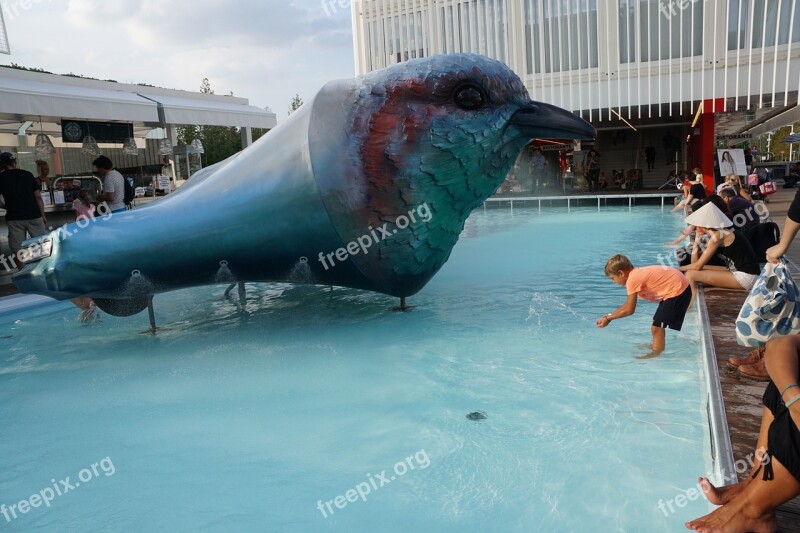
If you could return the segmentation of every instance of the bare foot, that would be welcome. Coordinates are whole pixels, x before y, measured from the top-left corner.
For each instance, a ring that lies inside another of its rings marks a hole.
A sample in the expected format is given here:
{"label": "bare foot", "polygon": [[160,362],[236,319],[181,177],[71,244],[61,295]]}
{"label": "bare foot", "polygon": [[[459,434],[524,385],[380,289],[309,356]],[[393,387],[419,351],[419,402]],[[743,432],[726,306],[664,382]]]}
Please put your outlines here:
{"label": "bare foot", "polygon": [[642,360],[655,358],[660,356],[662,352],[658,352],[652,351],[650,353],[634,357],[637,359]]}
{"label": "bare foot", "polygon": [[715,505],[724,505],[729,502],[745,488],[751,479],[748,477],[743,481],[732,485],[721,487],[715,487],[705,476],[698,479],[701,488],[708,501]]}
{"label": "bare foot", "polygon": [[777,529],[777,520],[773,511],[763,515],[758,515],[749,507],[744,504],[738,504],[733,500],[730,504],[719,508],[705,516],[686,523],[685,528],[705,533],[775,533]]}

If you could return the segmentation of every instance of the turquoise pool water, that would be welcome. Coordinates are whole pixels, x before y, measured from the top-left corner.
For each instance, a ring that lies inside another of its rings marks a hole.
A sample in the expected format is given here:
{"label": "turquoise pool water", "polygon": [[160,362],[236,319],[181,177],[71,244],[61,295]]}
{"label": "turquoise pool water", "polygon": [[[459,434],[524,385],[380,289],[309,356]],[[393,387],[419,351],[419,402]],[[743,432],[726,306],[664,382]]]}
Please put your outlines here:
{"label": "turquoise pool water", "polygon": [[[0,316],[4,352],[0,364],[0,504],[40,503],[9,520],[0,513],[0,530],[187,531],[677,531],[685,520],[707,513],[707,504],[699,499],[663,512],[657,505],[692,487],[697,475],[708,472],[696,312],[689,313],[682,333],[668,332],[666,353],[656,360],[635,360],[648,336],[653,304],[641,303],[637,314],[599,331],[594,320],[623,302],[625,291],[602,276],[606,258],[616,252],[628,253],[635,264],[651,264],[680,227],[678,218],[654,208],[536,212],[515,207],[513,216],[503,209],[474,213],[450,259],[436,278],[408,303],[416,307],[408,314],[387,311],[398,301],[382,295],[312,286],[248,285],[249,320],[241,321],[219,285],[156,296],[156,317],[164,329],[155,337],[139,333],[147,329],[147,313],[125,320],[106,316],[96,325],[79,326],[75,309],[65,303]],[[467,413],[484,411],[487,419],[471,421]]]}

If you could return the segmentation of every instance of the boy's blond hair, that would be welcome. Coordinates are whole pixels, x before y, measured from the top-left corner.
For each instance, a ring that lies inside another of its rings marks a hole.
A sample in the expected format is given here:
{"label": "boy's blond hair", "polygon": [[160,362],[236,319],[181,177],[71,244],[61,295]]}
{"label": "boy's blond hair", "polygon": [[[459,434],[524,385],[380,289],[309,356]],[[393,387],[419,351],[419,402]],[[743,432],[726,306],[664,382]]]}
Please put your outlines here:
{"label": "boy's blond hair", "polygon": [[628,271],[634,268],[630,260],[625,256],[621,254],[617,254],[608,259],[605,268],[605,274],[607,277],[616,274],[620,271]]}

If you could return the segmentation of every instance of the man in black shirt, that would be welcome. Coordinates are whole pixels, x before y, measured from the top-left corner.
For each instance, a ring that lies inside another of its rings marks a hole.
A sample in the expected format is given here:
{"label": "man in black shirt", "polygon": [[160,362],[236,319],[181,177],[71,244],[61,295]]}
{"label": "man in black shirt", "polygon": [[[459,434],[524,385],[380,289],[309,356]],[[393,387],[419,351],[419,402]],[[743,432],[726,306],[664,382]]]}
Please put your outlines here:
{"label": "man in black shirt", "polygon": [[6,221],[8,228],[8,242],[14,257],[21,248],[22,244],[28,235],[32,238],[47,233],[43,202],[40,193],[40,185],[31,172],[16,168],[16,156],[9,152],[1,152],[0,157],[0,190],[6,211]]}

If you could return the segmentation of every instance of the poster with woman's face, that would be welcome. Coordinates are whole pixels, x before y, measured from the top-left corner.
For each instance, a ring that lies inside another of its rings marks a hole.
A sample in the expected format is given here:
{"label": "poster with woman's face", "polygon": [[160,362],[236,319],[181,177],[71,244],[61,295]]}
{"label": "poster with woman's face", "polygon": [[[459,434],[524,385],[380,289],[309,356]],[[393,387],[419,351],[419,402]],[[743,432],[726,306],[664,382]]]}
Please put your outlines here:
{"label": "poster with woman's face", "polygon": [[724,177],[730,174],[735,174],[739,176],[746,176],[747,172],[744,157],[744,153],[743,149],[720,149],[718,152],[718,160],[720,175]]}

